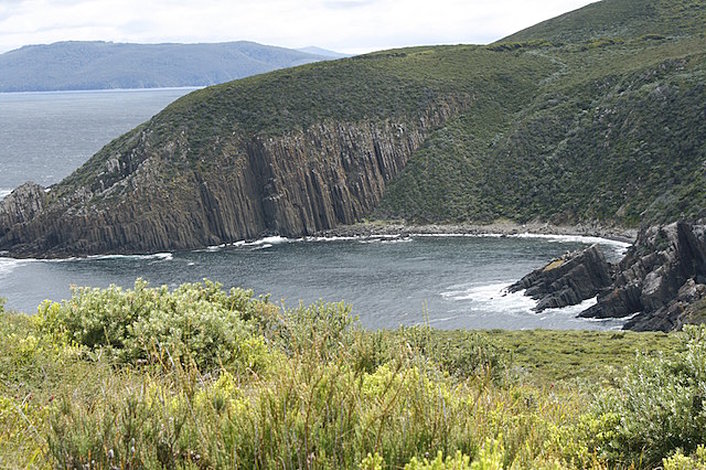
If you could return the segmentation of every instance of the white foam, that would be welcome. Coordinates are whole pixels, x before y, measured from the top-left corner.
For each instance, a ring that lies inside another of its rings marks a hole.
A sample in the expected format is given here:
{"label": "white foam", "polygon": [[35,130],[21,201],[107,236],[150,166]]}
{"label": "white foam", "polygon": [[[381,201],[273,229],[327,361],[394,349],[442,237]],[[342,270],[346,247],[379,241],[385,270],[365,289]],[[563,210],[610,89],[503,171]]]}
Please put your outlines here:
{"label": "white foam", "polygon": [[559,313],[561,314],[568,315],[576,316],[583,311],[591,307],[597,303],[597,297],[593,297],[595,298],[588,299],[578,304],[561,308],[554,308],[546,309],[540,314],[546,317],[547,316]]}
{"label": "white foam", "polygon": [[412,237],[401,237],[403,238],[389,239],[383,239],[382,238],[381,243],[386,244],[407,243],[413,242],[414,241]]}
{"label": "white foam", "polygon": [[316,242],[326,242],[347,241],[351,241],[360,240],[363,236],[324,236],[314,237],[310,236],[295,240],[295,241]]}
{"label": "white foam", "polygon": [[441,238],[461,238],[465,237],[472,238],[507,238],[543,239],[549,242],[564,243],[571,243],[598,244],[609,246],[619,250],[627,250],[632,244],[620,241],[606,238],[593,236],[575,235],[535,234],[535,233],[526,232],[517,234],[483,233],[474,234],[464,233],[443,233],[439,234],[419,233],[410,234],[413,237]]}
{"label": "white foam", "polygon": [[4,199],[7,196],[12,192],[12,189],[2,188],[0,188],[0,200]]}
{"label": "white foam", "polygon": [[498,233],[413,233],[409,236],[415,237],[438,238],[502,238],[506,236],[506,235]]}
{"label": "white foam", "polygon": [[[168,261],[173,260],[173,253],[166,252],[164,253],[158,253],[142,255],[122,255],[118,254],[100,255],[92,255],[87,257],[87,259],[99,260],[122,259],[147,260],[153,260]],[[81,258],[70,258],[69,260],[75,260]]]}
{"label": "white foam", "polygon": [[[600,322],[608,325],[612,328],[620,329],[627,319],[588,319],[578,318],[578,314],[597,303],[597,297],[585,300],[579,304],[562,308],[546,309],[538,313],[533,310],[536,306],[536,301],[524,295],[525,290],[512,293],[507,292],[508,283],[494,283],[493,284],[470,286],[452,286],[446,291],[441,293],[441,296],[449,300],[465,303],[470,302],[462,307],[469,314],[475,315],[481,312],[502,312],[504,316],[518,318],[524,323],[536,323],[537,327],[542,327],[541,325],[565,324],[567,320],[574,323],[579,327],[582,322]],[[434,320],[438,322],[442,322],[453,318]]]}
{"label": "white foam", "polygon": [[30,263],[37,260],[27,259],[16,259],[12,258],[0,257],[0,279],[5,278],[11,274],[15,269],[19,267]]}
{"label": "white foam", "polygon": [[262,243],[264,244],[260,244],[253,246],[252,245],[251,251],[263,250],[269,248],[273,247],[273,245],[268,243]]}
{"label": "white foam", "polygon": [[508,283],[493,283],[495,284],[479,285],[467,287],[459,286],[453,286],[447,291],[441,293],[441,296],[447,299],[455,301],[472,301],[477,305],[476,309],[483,310],[490,309],[489,303],[494,306],[491,310],[513,312],[531,313],[536,304],[534,300],[524,295],[524,291],[510,293],[507,291]]}
{"label": "white foam", "polygon": [[268,247],[279,244],[289,243],[293,241],[285,237],[277,236],[269,236],[252,242],[240,241],[234,243],[233,246],[242,246],[253,247],[269,245]]}
{"label": "white foam", "polygon": [[564,235],[536,234],[527,232],[527,233],[507,235],[510,237],[517,238],[530,238],[543,239],[549,242],[564,243],[568,243],[572,242],[590,244],[597,244],[609,246],[618,250],[627,250],[631,245],[631,243],[605,238],[592,236],[574,235]]}

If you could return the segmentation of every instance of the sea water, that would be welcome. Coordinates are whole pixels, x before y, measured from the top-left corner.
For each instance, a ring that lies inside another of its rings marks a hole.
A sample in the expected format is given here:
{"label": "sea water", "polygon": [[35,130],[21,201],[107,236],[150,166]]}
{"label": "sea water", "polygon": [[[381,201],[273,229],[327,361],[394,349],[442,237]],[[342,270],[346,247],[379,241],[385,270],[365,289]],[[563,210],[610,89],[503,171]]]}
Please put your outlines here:
{"label": "sea water", "polygon": [[[63,260],[18,260],[0,257],[0,297],[6,297],[8,308],[32,313],[44,299],[59,301],[71,296],[71,286],[107,287],[110,283],[129,288],[139,276],[156,285],[176,286],[184,282],[196,282],[206,278],[222,283],[226,287],[238,286],[254,290],[255,295],[269,295],[270,301],[293,307],[318,301],[347,302],[366,328],[392,328],[402,325],[427,324],[437,328],[512,329],[539,328],[566,329],[608,329],[621,327],[620,320],[601,321],[577,319],[576,314],[596,300],[573,307],[533,312],[535,302],[519,293],[507,294],[506,287],[533,269],[562,254],[598,242],[609,257],[618,258],[627,245],[600,239],[523,234],[512,237],[457,235],[321,239],[315,238],[293,240],[275,237],[192,251],[125,256],[112,255]],[[32,180],[48,186],[66,176],[106,143],[153,115],[173,100],[191,90],[184,89],[142,90],[0,94],[0,197],[22,181]]]}

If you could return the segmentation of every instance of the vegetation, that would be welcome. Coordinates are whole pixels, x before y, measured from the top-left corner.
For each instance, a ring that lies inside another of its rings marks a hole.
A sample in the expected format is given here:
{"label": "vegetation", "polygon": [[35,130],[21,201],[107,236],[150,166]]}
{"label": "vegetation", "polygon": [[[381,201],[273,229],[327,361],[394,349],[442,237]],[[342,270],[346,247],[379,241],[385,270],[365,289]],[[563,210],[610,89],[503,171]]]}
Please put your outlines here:
{"label": "vegetation", "polygon": [[43,304],[35,316],[4,312],[0,320],[0,467],[57,468],[290,468],[413,469],[588,468],[699,468],[706,461],[703,400],[706,375],[705,330],[693,328],[677,334],[658,334],[530,331],[506,332],[437,331],[427,327],[371,332],[360,329],[345,304],[318,304],[285,310],[238,288],[227,292],[210,282],[183,285],[172,291],[150,287],[138,279],[134,289],[77,289],[67,302]]}
{"label": "vegetation", "polygon": [[606,0],[531,28],[487,47],[503,61],[522,55],[549,60],[557,67],[548,71],[537,89],[514,90],[524,101],[519,111],[511,112],[492,96],[433,134],[390,187],[378,211],[377,217],[398,217],[423,221],[491,221],[503,217],[522,222],[537,219],[561,223],[594,222],[627,226],[706,216],[706,169],[706,145],[702,103],[706,98],[703,78],[706,74],[703,28],[706,6],[703,1],[662,1]]}
{"label": "vegetation", "polygon": [[503,217],[520,222],[537,219],[558,223],[592,222],[630,226],[706,216],[706,122],[701,104],[706,100],[706,39],[703,32],[706,7],[703,0],[605,0],[516,34],[489,46],[434,46],[385,51],[332,62],[306,65],[200,90],[178,100],[144,126],[108,146],[81,169],[53,190],[49,197],[59,200],[81,192],[78,188],[86,184],[99,194],[104,181],[105,160],[120,154],[127,168],[138,165],[145,152],[135,148],[182,148],[155,164],[166,175],[159,184],[172,186],[154,194],[172,193],[189,183],[183,179],[196,172],[202,180],[212,179],[239,166],[237,159],[245,153],[241,143],[291,134],[324,123],[414,122],[432,108],[455,102],[460,111],[430,134],[399,176],[388,185],[385,196],[373,217],[425,222],[492,221]]}

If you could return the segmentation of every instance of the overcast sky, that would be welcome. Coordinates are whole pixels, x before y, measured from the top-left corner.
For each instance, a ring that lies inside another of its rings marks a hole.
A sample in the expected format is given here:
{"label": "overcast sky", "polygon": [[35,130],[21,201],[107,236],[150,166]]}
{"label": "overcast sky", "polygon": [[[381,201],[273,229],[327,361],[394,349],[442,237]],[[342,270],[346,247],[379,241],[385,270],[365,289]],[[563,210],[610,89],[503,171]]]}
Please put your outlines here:
{"label": "overcast sky", "polygon": [[29,44],[41,44],[67,40],[102,40],[120,42],[214,42],[248,40],[266,44],[295,48],[313,45],[346,53],[359,53],[395,47],[428,44],[487,43],[551,17],[590,4],[590,0],[228,0],[0,0],[0,53]]}

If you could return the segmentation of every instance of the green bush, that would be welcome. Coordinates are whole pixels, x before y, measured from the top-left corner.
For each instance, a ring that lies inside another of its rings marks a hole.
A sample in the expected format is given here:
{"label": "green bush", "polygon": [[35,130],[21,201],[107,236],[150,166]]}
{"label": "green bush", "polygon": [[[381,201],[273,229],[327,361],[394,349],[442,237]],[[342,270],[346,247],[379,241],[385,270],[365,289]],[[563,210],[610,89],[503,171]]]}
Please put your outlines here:
{"label": "green bush", "polygon": [[700,445],[697,448],[693,456],[685,456],[680,449],[672,456],[663,460],[663,470],[703,470],[706,466],[706,447]]}
{"label": "green bush", "polygon": [[655,466],[678,449],[691,453],[706,442],[706,411],[704,404],[706,397],[706,327],[685,327],[684,335],[685,351],[672,360],[661,356],[650,358],[639,355],[617,387],[604,392],[597,400],[593,414],[602,422],[607,424],[597,435],[596,450],[613,462],[627,465],[640,463]]}
{"label": "green bush", "polygon": [[168,365],[178,361],[194,360],[198,366],[209,367],[234,362],[240,355],[240,344],[253,333],[247,321],[268,308],[267,302],[253,298],[253,292],[235,288],[226,294],[220,284],[206,281],[202,283],[184,284],[170,292],[167,287],[149,288],[147,282],[138,279],[133,289],[125,290],[114,285],[106,289],[88,288],[75,288],[71,299],[60,303],[46,302],[38,308],[41,325],[44,332],[110,355],[121,363],[157,362]]}

